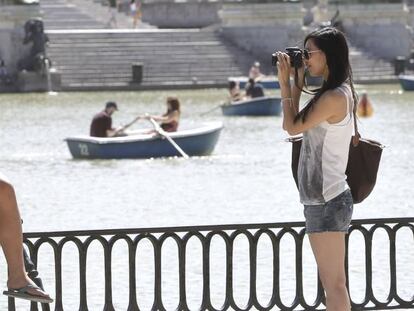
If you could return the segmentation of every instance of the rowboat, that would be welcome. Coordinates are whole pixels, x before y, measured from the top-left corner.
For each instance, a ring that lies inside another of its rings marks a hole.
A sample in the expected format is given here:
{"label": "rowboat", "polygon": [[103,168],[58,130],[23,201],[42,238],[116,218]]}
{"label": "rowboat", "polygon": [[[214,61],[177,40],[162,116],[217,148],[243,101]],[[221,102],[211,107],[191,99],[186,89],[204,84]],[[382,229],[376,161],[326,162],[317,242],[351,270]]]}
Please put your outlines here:
{"label": "rowboat", "polygon": [[[279,89],[280,87],[279,83],[275,77],[271,76],[265,76],[256,82],[259,83],[266,89]],[[228,81],[233,81],[238,82],[241,89],[245,88],[245,86],[248,81],[248,77],[230,77],[229,76]]]}
{"label": "rowboat", "polygon": [[[140,134],[132,134],[127,136],[106,138],[83,136],[69,137],[65,139],[71,154],[75,159],[143,159],[152,158],[181,156],[177,150],[166,138],[154,133]],[[168,133],[169,137],[189,156],[198,156],[209,155],[213,152],[223,126],[222,122],[211,122],[200,127],[194,128],[185,128],[176,132]]]}
{"label": "rowboat", "polygon": [[400,83],[403,90],[408,91],[414,91],[414,75],[399,75],[398,78]]}
{"label": "rowboat", "polygon": [[281,111],[281,102],[279,97],[259,97],[243,101],[235,102],[230,104],[222,105],[221,107],[223,115],[228,116],[276,116],[280,115]]}

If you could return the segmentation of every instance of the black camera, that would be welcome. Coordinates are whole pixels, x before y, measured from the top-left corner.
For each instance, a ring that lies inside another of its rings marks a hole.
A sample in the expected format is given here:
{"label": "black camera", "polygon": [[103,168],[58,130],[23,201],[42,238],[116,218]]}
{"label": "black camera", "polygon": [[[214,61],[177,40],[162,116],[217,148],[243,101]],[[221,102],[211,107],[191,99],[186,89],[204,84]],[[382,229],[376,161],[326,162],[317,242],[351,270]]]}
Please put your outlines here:
{"label": "black camera", "polygon": [[[286,49],[286,53],[289,55],[290,59],[290,66],[295,68],[299,68],[303,66],[303,61],[302,56],[303,58],[303,52],[300,48],[296,47],[287,47]],[[276,53],[273,53],[272,56],[272,66],[276,66],[277,64],[278,59]]]}

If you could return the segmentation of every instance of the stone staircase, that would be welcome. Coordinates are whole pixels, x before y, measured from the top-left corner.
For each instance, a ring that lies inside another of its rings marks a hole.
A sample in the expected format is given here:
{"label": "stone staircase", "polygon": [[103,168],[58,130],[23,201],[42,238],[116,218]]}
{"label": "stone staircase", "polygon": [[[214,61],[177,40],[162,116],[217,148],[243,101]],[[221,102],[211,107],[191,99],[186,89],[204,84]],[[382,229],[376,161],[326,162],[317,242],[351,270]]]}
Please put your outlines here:
{"label": "stone staircase", "polygon": [[355,47],[351,43],[350,50],[350,57],[353,74],[354,82],[357,83],[366,84],[383,83],[396,82],[397,78],[394,74],[394,67],[392,63],[382,60],[370,55]]}
{"label": "stone staircase", "polygon": [[[227,85],[227,76],[242,75],[252,61],[251,56],[231,47],[217,36],[214,29],[204,30],[158,30],[142,22],[137,30],[127,29],[132,27],[132,18],[119,11],[116,16],[118,29],[109,29],[108,21],[110,17],[108,6],[104,6],[102,0],[41,0],[40,4],[45,23],[45,28],[50,40],[47,52],[55,67],[62,75],[62,90],[137,89],[150,88],[220,86]],[[132,66],[136,63],[143,63],[143,80],[140,84],[132,82]]]}
{"label": "stone staircase", "polygon": [[[227,77],[243,75],[252,60],[241,52],[234,53],[234,48],[225,44],[216,34],[214,30],[148,30],[62,30],[48,31],[50,42],[48,50],[48,54],[54,65],[62,75],[62,89],[69,90],[129,89],[174,88],[184,87],[223,86],[227,84]],[[132,67],[133,63],[143,63],[143,79],[141,84],[132,83]]]}
{"label": "stone staircase", "polygon": [[[138,30],[130,30],[132,20],[124,13],[119,11],[116,15],[118,29],[108,29],[109,11],[102,0],[41,0],[40,4],[50,42],[48,49],[48,55],[62,76],[62,90],[142,89],[225,86],[229,76],[245,75],[254,59],[251,55],[232,45],[219,35],[215,28],[201,30],[159,30],[143,23]],[[351,55],[355,83],[374,83],[395,81],[394,69],[391,64],[370,56],[352,46]],[[140,62],[143,67],[143,83],[133,83],[132,65]],[[273,72],[274,68],[264,68],[266,72]]]}

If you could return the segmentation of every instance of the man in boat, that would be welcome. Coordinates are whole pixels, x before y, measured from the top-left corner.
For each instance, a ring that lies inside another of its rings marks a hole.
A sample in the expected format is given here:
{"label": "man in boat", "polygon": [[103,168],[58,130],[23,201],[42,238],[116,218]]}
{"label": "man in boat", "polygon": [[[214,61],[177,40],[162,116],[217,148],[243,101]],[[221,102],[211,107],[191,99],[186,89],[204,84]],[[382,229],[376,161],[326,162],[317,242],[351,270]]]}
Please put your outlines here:
{"label": "man in boat", "polygon": [[264,92],[264,88],[262,85],[262,84],[255,82],[256,81],[252,78],[251,77],[245,87],[246,97],[251,98],[263,97],[265,96]]}
{"label": "man in boat", "polygon": [[260,63],[257,61],[255,61],[251,67],[249,71],[248,79],[254,79],[255,83],[256,82],[260,81],[263,77],[264,76],[261,72],[260,67]]}
{"label": "man in boat", "polygon": [[90,136],[97,137],[107,137],[126,136],[124,130],[140,119],[140,116],[136,117],[133,121],[128,124],[121,126],[116,129],[112,127],[112,114],[119,109],[114,101],[110,101],[106,103],[104,110],[95,115],[91,123],[90,130]]}

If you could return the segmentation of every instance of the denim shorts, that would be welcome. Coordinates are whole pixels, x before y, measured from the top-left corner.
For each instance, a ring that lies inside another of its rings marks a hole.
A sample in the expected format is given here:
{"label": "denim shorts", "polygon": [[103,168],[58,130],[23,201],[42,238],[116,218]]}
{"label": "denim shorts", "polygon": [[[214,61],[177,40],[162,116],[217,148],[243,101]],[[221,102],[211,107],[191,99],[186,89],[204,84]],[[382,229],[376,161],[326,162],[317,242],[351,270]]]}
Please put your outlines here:
{"label": "denim shorts", "polygon": [[319,205],[304,205],[304,214],[306,222],[306,233],[329,232],[347,232],[351,221],[353,210],[353,201],[351,191],[348,189],[326,203]]}

